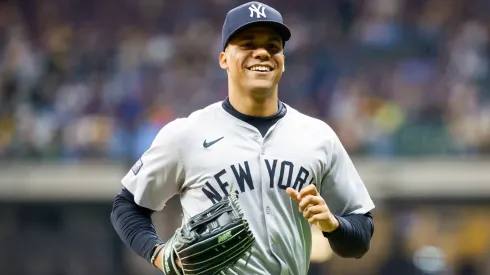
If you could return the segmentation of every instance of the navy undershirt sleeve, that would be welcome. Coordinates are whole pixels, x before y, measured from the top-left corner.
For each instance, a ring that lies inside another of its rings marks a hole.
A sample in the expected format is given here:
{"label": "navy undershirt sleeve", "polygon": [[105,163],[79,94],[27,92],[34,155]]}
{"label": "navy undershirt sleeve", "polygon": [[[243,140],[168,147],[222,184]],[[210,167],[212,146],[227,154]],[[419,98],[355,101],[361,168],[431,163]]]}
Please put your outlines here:
{"label": "navy undershirt sleeve", "polygon": [[151,218],[154,211],[137,205],[134,201],[134,196],[127,189],[123,188],[119,194],[114,199],[112,211],[110,216],[113,227],[123,242],[132,250],[141,257],[149,261],[153,252],[154,246],[164,242],[158,237]]}
{"label": "navy undershirt sleeve", "polygon": [[339,227],[334,231],[330,233],[323,232],[323,235],[329,239],[329,242],[332,249],[336,254],[344,258],[361,258],[369,249],[372,236],[374,232],[374,224],[372,215],[369,212],[365,214],[355,214],[343,216],[336,216],[339,222]]}

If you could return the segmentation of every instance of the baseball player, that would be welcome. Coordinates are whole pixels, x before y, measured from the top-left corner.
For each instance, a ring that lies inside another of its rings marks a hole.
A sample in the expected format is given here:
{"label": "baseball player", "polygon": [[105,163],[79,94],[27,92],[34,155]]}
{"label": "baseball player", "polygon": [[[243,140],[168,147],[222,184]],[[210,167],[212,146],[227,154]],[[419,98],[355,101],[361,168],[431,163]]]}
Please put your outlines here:
{"label": "baseball player", "polygon": [[[228,75],[228,98],[197,111],[187,117],[174,120],[163,127],[147,150],[122,180],[123,189],[115,198],[111,218],[114,228],[127,246],[166,274],[179,274],[179,270],[170,268],[162,258],[173,253],[157,235],[151,219],[152,213],[162,210],[168,200],[176,194],[180,194],[184,225],[193,217],[235,193],[255,240],[248,259],[244,256],[222,273],[237,274],[304,275],[308,273],[312,244],[311,225],[316,225],[328,239],[333,251],[343,258],[361,258],[369,249],[374,227],[371,211],[374,205],[348,154],[332,129],[324,122],[303,114],[278,99],[278,85],[286,67],[283,49],[291,34],[280,13],[271,7],[259,2],[251,2],[232,9],[227,13],[222,30],[222,51],[219,56],[219,65]],[[180,260],[176,258],[175,266],[182,268]]]}

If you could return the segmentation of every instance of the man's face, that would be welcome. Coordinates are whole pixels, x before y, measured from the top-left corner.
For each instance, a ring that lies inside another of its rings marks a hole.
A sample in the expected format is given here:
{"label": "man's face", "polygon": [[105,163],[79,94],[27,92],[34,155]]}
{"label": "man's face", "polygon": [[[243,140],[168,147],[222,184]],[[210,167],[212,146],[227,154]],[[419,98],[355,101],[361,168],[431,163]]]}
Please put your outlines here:
{"label": "man's face", "polygon": [[226,48],[220,55],[220,66],[228,71],[230,77],[234,84],[240,88],[257,93],[265,93],[272,92],[279,82],[284,70],[284,64],[283,45],[281,37],[271,29],[266,27],[254,27],[245,30],[235,35]]}

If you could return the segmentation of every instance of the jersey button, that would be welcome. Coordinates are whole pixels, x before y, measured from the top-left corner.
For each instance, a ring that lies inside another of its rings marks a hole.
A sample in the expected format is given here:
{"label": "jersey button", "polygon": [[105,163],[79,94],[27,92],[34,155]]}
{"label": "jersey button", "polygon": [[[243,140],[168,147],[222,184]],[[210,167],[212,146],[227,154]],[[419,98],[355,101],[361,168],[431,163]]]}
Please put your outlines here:
{"label": "jersey button", "polygon": [[270,207],[266,207],[266,214],[270,214]]}

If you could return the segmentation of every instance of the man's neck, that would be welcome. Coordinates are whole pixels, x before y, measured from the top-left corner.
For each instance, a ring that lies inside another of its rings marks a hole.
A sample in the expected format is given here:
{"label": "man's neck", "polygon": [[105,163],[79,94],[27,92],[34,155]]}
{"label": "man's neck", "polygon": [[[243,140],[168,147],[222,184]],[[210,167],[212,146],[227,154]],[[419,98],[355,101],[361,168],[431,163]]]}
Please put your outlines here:
{"label": "man's neck", "polygon": [[239,112],[246,115],[260,117],[265,117],[275,115],[278,111],[278,102],[277,93],[273,93],[271,96],[262,98],[256,98],[252,96],[245,96],[237,93],[233,93],[229,92],[229,98],[230,104]]}

